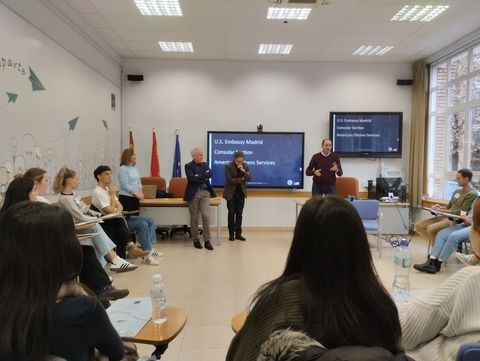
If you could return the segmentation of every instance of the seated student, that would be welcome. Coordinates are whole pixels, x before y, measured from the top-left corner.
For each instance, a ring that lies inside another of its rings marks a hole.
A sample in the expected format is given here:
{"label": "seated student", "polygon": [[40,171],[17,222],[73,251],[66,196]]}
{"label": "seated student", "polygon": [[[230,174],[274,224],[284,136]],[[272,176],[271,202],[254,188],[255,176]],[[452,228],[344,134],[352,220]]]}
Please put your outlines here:
{"label": "seated student", "polygon": [[67,360],[84,361],[92,360],[94,348],[111,360],[121,360],[124,354],[124,349],[121,339],[111,324],[101,303],[94,297],[86,296],[75,280],[82,265],[82,252],[76,236],[71,215],[65,209],[40,202],[31,202],[27,201],[15,205],[6,210],[0,220],[0,238],[2,242],[0,249],[0,286],[0,324],[2,328],[0,340],[0,355],[2,360],[45,361],[48,355],[59,357]]}
{"label": "seated student", "polygon": [[473,206],[472,225],[469,231],[469,237],[471,244],[472,250],[472,254],[464,254],[458,251],[456,254],[457,259],[463,263],[468,266],[472,266],[480,264],[480,201],[475,201]]}
{"label": "seated student", "polygon": [[[293,239],[287,259],[285,269],[281,276],[266,284],[257,291],[253,301],[253,307],[244,324],[232,341],[226,357],[226,361],[254,361],[259,354],[260,347],[274,331],[288,328],[306,333],[329,350],[344,346],[362,346],[382,348],[391,356],[402,352],[401,341],[401,330],[396,306],[382,285],[374,268],[366,233],[360,218],[354,207],[347,201],[335,196],[313,197],[307,201],[301,211],[295,227]],[[405,356],[399,354],[400,360]]]}
{"label": "seated student", "polygon": [[[94,169],[94,174],[97,184],[92,193],[92,205],[104,214],[122,213],[123,208],[116,195],[116,191],[115,187],[111,185],[112,181],[112,173],[110,167],[102,165]],[[105,220],[101,225],[107,234],[117,245],[117,252],[121,257],[125,256],[125,244],[127,247],[128,255],[130,259],[148,256],[149,251],[143,251],[134,243],[130,239],[130,233],[126,222],[122,215],[121,217]],[[123,244],[122,252],[119,252],[119,243]],[[121,239],[121,242],[116,242],[115,239]]]}
{"label": "seated student", "polygon": [[[457,189],[452,196],[447,206],[443,207],[437,204],[431,207],[432,209],[440,211],[445,211],[449,213],[460,215],[461,211],[467,212],[469,211],[474,200],[477,198],[478,194],[477,190],[471,185],[471,181],[473,174],[470,169],[460,169],[456,175],[456,181],[461,188]],[[449,219],[444,216],[437,216],[420,221],[415,224],[415,230],[429,241],[431,245],[433,243],[438,232],[443,229],[449,227],[450,223]]]}
{"label": "seated student", "polygon": [[36,201],[44,202],[49,204],[51,203],[48,199],[43,196],[48,190],[49,180],[48,175],[46,171],[42,169],[33,167],[35,168],[29,168],[23,175],[23,177],[32,179],[34,182],[34,188],[37,194]]}
{"label": "seated student", "polygon": [[[110,301],[126,297],[130,292],[126,289],[117,289],[111,285],[111,281],[97,259],[93,246],[81,243],[83,254],[83,262],[81,270],[79,274],[80,281],[94,292],[100,300],[106,304]],[[35,199],[36,194],[34,181],[30,178],[22,177],[16,177],[8,186],[5,197],[5,201],[0,210],[0,215],[14,205],[21,202]]]}
{"label": "seated student", "polygon": [[421,264],[414,264],[413,266],[416,270],[432,274],[439,272],[441,268],[442,263],[448,259],[458,248],[461,243],[469,240],[469,235],[471,230],[472,214],[474,209],[474,205],[479,202],[477,200],[472,204],[471,209],[463,219],[463,223],[458,223],[454,220],[449,227],[438,232],[435,241],[435,243],[425,263]]}
{"label": "seated student", "polygon": [[[144,199],[141,181],[139,173],[136,167],[136,155],[132,148],[127,148],[122,151],[120,166],[117,174],[119,182],[119,200],[124,210],[131,212],[139,211],[140,205],[140,200]],[[163,252],[154,250],[151,243],[156,241],[156,229],[153,218],[139,215],[133,215],[127,218],[127,223],[130,230],[137,233],[139,243],[140,243],[142,250],[150,252],[148,256],[143,258],[143,263],[155,266],[160,264],[154,257],[163,256]]]}
{"label": "seated student", "polygon": [[[79,181],[78,177],[74,171],[65,167],[60,169],[54,180],[53,189],[56,193],[59,193],[58,204],[68,210],[76,222],[81,222],[93,220],[102,215],[98,212],[92,211],[80,198],[75,196],[73,192],[79,185]],[[112,264],[110,268],[112,271],[123,272],[135,270],[137,266],[130,263],[118,256],[114,250],[115,245],[98,224],[94,224],[86,233],[92,232],[97,234],[91,237],[91,241],[94,247],[100,262],[103,264],[104,255]]]}
{"label": "seated student", "polygon": [[408,356],[412,357],[417,361],[454,361],[459,348],[462,344],[480,341],[480,303],[477,298],[480,293],[480,267],[465,267],[457,272],[432,291],[430,295],[413,300],[406,306],[399,309],[399,315],[402,328],[402,342]]}

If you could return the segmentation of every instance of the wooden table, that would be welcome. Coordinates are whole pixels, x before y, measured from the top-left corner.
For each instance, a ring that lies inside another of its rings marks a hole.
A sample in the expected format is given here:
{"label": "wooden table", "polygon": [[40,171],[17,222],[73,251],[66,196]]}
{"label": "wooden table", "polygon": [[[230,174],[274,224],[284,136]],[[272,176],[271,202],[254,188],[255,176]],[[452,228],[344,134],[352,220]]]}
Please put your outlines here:
{"label": "wooden table", "polygon": [[159,359],[168,347],[169,342],[173,340],[183,329],[186,323],[187,317],[187,312],[184,308],[171,306],[167,306],[167,321],[162,324],[157,325],[150,319],[135,337],[122,337],[123,340],[136,343],[150,344],[156,347],[152,355]]}
{"label": "wooden table", "polygon": [[242,328],[249,313],[250,312],[246,309],[241,312],[237,314],[232,318],[231,322],[231,326],[232,330],[236,333]]}
{"label": "wooden table", "polygon": [[[157,198],[153,199],[145,199],[140,201],[141,213],[143,215],[152,217],[154,219],[155,225],[179,225],[190,224],[190,215],[188,207],[188,203],[181,198]],[[216,211],[217,242],[221,241],[220,240],[221,229],[220,214],[221,197],[210,198],[210,206],[215,207]]]}

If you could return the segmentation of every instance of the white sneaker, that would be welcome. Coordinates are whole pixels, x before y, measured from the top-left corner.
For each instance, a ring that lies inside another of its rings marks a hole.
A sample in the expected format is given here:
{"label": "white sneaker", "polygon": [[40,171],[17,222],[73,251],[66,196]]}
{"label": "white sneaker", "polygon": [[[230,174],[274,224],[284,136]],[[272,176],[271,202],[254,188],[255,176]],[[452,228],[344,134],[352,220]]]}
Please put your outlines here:
{"label": "white sneaker", "polygon": [[474,254],[470,254],[468,255],[458,252],[456,252],[456,257],[459,261],[468,266],[474,266],[480,263],[480,259],[479,261]]}
{"label": "white sneaker", "polygon": [[110,270],[116,272],[126,272],[135,270],[138,266],[135,265],[130,263],[119,257],[118,256],[119,261],[116,262],[118,263],[112,263],[110,267]]}
{"label": "white sneaker", "polygon": [[145,264],[154,266],[158,266],[159,264],[159,262],[153,258],[153,257],[149,255],[150,256],[144,257],[142,258],[142,262]]}
{"label": "white sneaker", "polygon": [[161,251],[157,251],[153,249],[151,250],[149,255],[155,257],[160,257],[164,255],[165,254]]}

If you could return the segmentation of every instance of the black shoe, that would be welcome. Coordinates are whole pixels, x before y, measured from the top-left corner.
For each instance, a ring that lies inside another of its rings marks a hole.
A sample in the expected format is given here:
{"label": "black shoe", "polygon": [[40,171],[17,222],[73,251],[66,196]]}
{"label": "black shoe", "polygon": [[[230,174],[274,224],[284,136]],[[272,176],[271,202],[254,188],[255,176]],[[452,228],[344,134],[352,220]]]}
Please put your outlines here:
{"label": "black shoe", "polygon": [[242,235],[238,235],[238,233],[235,238],[236,239],[242,241],[246,241],[246,237],[245,239]]}
{"label": "black shoe", "polygon": [[204,245],[206,249],[211,251],[215,249],[214,248],[212,244],[211,245],[210,241],[205,241],[205,244]]}
{"label": "black shoe", "polygon": [[198,249],[202,249],[203,247],[199,241],[198,240],[194,242],[193,243],[194,247]]}
{"label": "black shoe", "polygon": [[421,264],[415,264],[414,263],[413,268],[421,272],[425,272],[430,274],[434,274],[440,270],[440,268],[439,267],[437,271],[437,267],[435,265],[435,261],[439,262],[435,259],[433,259],[429,258],[425,263]]}
{"label": "black shoe", "polygon": [[235,234],[231,233],[229,235],[229,241],[234,241],[235,239],[234,235]]}
{"label": "black shoe", "polygon": [[96,292],[98,299],[103,303],[106,301],[110,301],[120,299],[125,297],[129,294],[129,290],[127,289],[117,289],[111,285],[109,285],[104,287]]}
{"label": "black shoe", "polygon": [[434,260],[434,265],[437,273],[438,272],[441,270],[441,265],[443,261],[441,261],[437,259]]}

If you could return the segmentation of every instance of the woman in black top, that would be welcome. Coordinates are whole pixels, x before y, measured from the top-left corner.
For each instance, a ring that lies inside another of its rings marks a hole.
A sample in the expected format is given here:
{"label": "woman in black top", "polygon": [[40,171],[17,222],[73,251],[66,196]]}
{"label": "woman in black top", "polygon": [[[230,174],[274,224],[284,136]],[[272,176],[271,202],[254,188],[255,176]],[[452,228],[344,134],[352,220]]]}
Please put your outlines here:
{"label": "woman in black top", "polygon": [[75,281],[82,263],[82,250],[75,234],[72,216],[65,209],[43,203],[26,201],[12,206],[5,211],[0,220],[0,291],[0,324],[2,328],[0,335],[0,354],[3,361],[45,361],[47,355],[54,355],[70,361],[91,361],[95,347],[111,360],[122,360],[124,348],[120,338],[111,324],[102,305],[96,298],[86,296]]}

